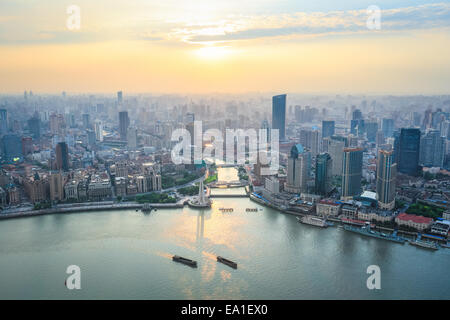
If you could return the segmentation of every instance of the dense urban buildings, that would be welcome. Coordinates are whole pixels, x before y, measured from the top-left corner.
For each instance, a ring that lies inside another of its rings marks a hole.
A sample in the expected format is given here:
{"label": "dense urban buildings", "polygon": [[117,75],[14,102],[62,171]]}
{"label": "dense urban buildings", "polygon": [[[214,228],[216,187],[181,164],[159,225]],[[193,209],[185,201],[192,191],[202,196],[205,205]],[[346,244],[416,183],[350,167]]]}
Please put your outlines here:
{"label": "dense urban buildings", "polygon": [[[173,197],[173,201],[183,201],[185,196],[178,191],[195,186],[208,167],[212,179],[215,169],[208,158],[188,164],[173,164],[171,153],[175,144],[171,136],[178,128],[185,128],[191,135],[190,147],[194,149],[194,121],[202,122],[203,133],[210,129],[220,131],[225,138],[226,129],[266,129],[269,143],[272,128],[280,130],[279,151],[271,150],[270,145],[265,147],[264,153],[267,160],[274,151],[279,157],[278,167],[271,168],[270,163],[263,163],[259,152],[254,163],[250,162],[250,154],[246,154],[248,164],[238,165],[240,182],[251,186],[254,194],[262,197],[275,207],[296,212],[384,223],[396,223],[395,217],[404,210],[409,214],[426,215],[425,206],[445,210],[438,217],[445,217],[448,200],[448,171],[450,166],[449,107],[447,99],[423,98],[427,105],[437,105],[422,111],[413,98],[373,97],[371,101],[356,97],[310,97],[290,95],[275,96],[263,95],[250,98],[242,97],[242,102],[227,96],[213,98],[136,96],[119,93],[107,97],[64,94],[60,96],[41,96],[28,92],[20,97],[0,97],[0,124],[5,132],[0,136],[2,169],[0,173],[0,202],[6,212],[27,208],[40,209],[87,202],[132,202],[152,194],[152,201],[165,201],[155,194]],[[403,216],[396,220],[406,228],[412,222]],[[399,102],[412,105],[409,109],[395,108]],[[213,140],[203,141],[203,148],[211,147]],[[222,155],[228,155],[225,146]],[[433,230],[442,228],[436,225]]]}

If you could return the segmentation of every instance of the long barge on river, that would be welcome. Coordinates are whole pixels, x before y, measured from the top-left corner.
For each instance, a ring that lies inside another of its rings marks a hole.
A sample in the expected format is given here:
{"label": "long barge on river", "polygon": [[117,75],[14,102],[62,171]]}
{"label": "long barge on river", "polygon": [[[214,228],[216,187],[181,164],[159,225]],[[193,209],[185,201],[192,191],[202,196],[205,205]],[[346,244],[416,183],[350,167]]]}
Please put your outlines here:
{"label": "long barge on river", "polygon": [[390,241],[402,244],[406,242],[407,239],[404,238],[397,235],[396,231],[394,231],[394,233],[390,235],[384,233],[371,230],[370,225],[371,224],[367,224],[367,225],[360,228],[351,226],[349,225],[344,225],[344,230],[352,232],[357,233],[362,235]]}
{"label": "long barge on river", "polygon": [[197,262],[193,260],[192,260],[182,257],[175,255],[172,258],[172,260],[189,266],[195,268],[197,268]]}
{"label": "long barge on river", "polygon": [[237,263],[234,262],[230,260],[224,258],[220,256],[217,256],[217,261],[229,266],[235,269],[237,269]]}

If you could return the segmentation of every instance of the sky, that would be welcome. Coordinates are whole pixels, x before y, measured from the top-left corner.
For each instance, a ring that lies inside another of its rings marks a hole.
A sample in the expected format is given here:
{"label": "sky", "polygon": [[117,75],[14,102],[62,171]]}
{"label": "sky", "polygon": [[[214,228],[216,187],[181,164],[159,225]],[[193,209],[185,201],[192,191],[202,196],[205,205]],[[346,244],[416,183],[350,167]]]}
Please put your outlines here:
{"label": "sky", "polygon": [[[38,93],[58,93],[64,91],[71,93],[109,93],[121,90],[127,93],[237,93],[256,92],[366,94],[448,94],[450,81],[450,2],[383,0],[367,1],[239,0],[114,0],[0,0],[0,93],[18,93],[28,90]],[[380,9],[379,28],[374,28],[374,11],[367,10],[374,5]],[[74,11],[67,11],[72,4],[79,8],[79,29],[70,27],[77,21]]]}

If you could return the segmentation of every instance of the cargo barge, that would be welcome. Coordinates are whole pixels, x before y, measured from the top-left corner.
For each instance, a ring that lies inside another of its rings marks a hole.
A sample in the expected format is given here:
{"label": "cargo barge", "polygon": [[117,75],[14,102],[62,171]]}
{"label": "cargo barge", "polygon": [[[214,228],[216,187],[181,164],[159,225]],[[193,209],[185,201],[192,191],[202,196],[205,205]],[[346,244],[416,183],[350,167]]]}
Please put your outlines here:
{"label": "cargo barge", "polygon": [[229,267],[233,267],[231,268],[237,269],[237,263],[234,262],[230,260],[224,258],[220,256],[217,256],[217,261],[229,266]]}
{"label": "cargo barge", "polygon": [[189,266],[195,268],[197,268],[197,263],[196,261],[185,258],[176,255],[172,257],[172,260]]}
{"label": "cargo barge", "polygon": [[300,218],[298,216],[297,219],[300,223],[314,226],[323,228],[327,228],[329,225],[326,220],[319,217],[311,216],[312,215],[307,215]]}
{"label": "cargo barge", "polygon": [[434,250],[438,250],[439,248],[438,244],[434,243],[436,242],[422,240],[420,239],[416,239],[418,240],[410,241],[409,240],[409,244],[426,249]]}

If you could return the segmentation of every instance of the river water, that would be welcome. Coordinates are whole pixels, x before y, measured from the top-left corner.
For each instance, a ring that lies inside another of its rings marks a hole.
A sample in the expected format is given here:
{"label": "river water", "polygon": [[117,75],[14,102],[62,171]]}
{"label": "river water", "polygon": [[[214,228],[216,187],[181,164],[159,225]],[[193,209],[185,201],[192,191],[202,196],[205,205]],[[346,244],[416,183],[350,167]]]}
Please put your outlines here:
{"label": "river water", "polygon": [[[196,210],[186,207],[182,209],[162,209],[147,215],[131,210],[49,215],[0,221],[0,299],[395,299],[450,299],[450,249],[441,249],[435,252],[358,235],[336,227],[322,229],[300,224],[293,217],[259,205],[246,198],[231,198],[215,198],[211,209]],[[78,265],[81,270],[81,290],[69,290],[65,287],[66,269],[70,265]],[[369,276],[366,272],[369,265],[379,265],[381,272],[381,290],[369,290],[365,283]],[[198,261],[197,269],[173,262],[170,257],[175,254]],[[215,261],[218,254],[239,263],[237,271]],[[235,208],[232,213],[222,213],[219,208]],[[245,208],[258,208],[258,212],[246,212]]]}

